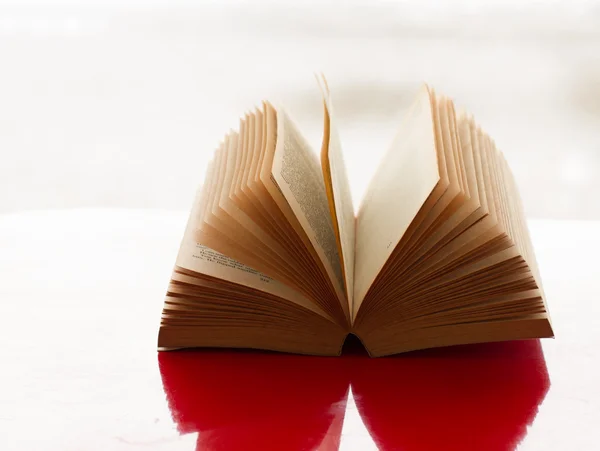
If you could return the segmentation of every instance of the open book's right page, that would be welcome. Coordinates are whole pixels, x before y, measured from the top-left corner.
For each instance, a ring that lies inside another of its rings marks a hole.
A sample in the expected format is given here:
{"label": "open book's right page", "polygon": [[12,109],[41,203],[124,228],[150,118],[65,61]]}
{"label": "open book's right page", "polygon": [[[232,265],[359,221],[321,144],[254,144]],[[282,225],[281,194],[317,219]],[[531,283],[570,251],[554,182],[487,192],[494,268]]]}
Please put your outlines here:
{"label": "open book's right page", "polygon": [[353,317],[355,317],[369,288],[399,242],[405,232],[440,179],[439,174],[434,134],[434,124],[428,86],[423,86],[405,118],[391,146],[378,167],[365,195],[357,216],[355,256]]}

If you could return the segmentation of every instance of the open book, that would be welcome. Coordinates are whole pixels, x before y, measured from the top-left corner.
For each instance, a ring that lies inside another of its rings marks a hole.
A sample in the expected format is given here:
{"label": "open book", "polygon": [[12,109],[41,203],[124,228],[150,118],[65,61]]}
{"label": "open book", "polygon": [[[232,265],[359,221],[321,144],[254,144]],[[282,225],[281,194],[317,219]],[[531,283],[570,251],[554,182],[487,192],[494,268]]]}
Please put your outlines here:
{"label": "open book", "polygon": [[402,123],[393,142],[376,171],[356,216],[353,205],[329,90],[323,78],[321,85],[325,107],[323,140],[320,161],[287,113],[267,102],[241,120],[238,131],[229,132],[217,149],[193,205],[164,304],[158,340],[159,350],[192,347],[254,348],[305,354],[338,355],[348,334],[356,334],[372,357],[419,349],[460,344],[554,336],[516,183],[500,151],[469,115],[455,113],[453,102],[424,85]]}

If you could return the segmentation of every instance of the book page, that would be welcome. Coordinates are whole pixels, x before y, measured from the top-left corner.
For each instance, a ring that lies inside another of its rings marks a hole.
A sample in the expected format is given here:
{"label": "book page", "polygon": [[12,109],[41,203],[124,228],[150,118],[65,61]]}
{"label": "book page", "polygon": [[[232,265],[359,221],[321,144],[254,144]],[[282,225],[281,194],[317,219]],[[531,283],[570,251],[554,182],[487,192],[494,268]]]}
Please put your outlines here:
{"label": "book page", "polygon": [[357,217],[355,259],[354,290],[354,308],[353,315],[355,316],[369,288],[398,243],[439,180],[439,175],[432,113],[429,90],[424,86],[405,118],[392,144],[380,164],[368,188]]}
{"label": "book page", "polygon": [[354,282],[355,219],[354,210],[349,181],[342,151],[340,139],[333,113],[333,108],[330,93],[326,81],[323,76],[321,87],[324,99],[324,131],[321,158],[322,169],[329,203],[329,207],[338,244],[338,250],[342,258],[342,269],[350,311],[352,311]]}
{"label": "book page", "polygon": [[338,247],[331,216],[320,163],[317,156],[311,149],[294,124],[282,108],[277,108],[277,139],[272,168],[272,177],[297,218],[322,262],[333,284],[343,291],[344,283]]}
{"label": "book page", "polygon": [[196,242],[195,237],[195,232],[197,225],[198,211],[201,207],[201,189],[196,196],[176,261],[176,266],[195,272],[262,291],[288,300],[316,312],[325,317],[330,317],[307,298],[293,289],[252,268]]}

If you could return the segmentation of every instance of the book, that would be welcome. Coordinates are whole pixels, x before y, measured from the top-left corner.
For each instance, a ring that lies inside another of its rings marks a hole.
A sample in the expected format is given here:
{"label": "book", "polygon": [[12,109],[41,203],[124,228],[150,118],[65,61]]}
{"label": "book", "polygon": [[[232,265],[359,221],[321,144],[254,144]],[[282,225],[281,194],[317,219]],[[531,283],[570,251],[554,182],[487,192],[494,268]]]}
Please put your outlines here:
{"label": "book", "polygon": [[329,87],[323,77],[318,80],[324,99],[323,139],[319,158],[285,109],[268,102],[241,118],[238,130],[227,133],[215,152],[194,201],[165,298],[158,337],[159,350],[199,347],[250,348],[313,355],[338,355],[350,333],[358,337],[371,356],[383,356],[420,349],[483,342],[552,337],[553,332],[542,283],[515,180],[503,155],[470,114],[456,112],[453,101],[426,85],[421,88],[378,167],[355,214]]}

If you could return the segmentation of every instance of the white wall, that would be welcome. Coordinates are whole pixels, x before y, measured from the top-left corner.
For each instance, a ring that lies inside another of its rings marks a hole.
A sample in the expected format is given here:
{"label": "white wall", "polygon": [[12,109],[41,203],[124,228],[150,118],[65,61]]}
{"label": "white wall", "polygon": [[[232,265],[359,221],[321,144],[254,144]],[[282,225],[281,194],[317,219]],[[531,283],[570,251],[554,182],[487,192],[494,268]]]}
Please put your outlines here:
{"label": "white wall", "polygon": [[360,198],[379,155],[383,152],[403,111],[421,81],[429,82],[475,114],[505,152],[518,178],[529,216],[545,217],[600,218],[599,188],[600,156],[600,7],[590,2],[472,2],[416,2],[353,3],[345,8],[329,4],[280,3],[212,2],[192,7],[193,2],[110,2],[80,2],[0,1],[0,213],[18,210],[102,206],[187,209],[211,152],[228,128],[236,125],[240,115],[264,98],[282,101],[318,147],[321,113],[313,72],[322,70],[328,76],[335,98],[356,201]]}

